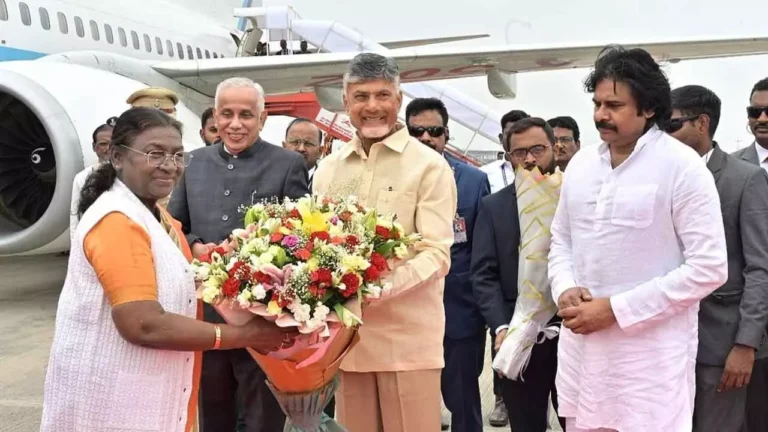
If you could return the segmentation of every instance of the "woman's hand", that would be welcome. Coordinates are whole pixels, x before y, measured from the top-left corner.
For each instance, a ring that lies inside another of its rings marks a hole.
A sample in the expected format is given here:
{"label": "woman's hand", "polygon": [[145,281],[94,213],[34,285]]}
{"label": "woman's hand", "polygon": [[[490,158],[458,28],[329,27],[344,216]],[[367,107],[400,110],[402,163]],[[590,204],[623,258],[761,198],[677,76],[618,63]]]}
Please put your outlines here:
{"label": "woman's hand", "polygon": [[245,341],[248,347],[251,347],[261,354],[265,354],[283,348],[287,348],[293,345],[296,338],[299,334],[297,327],[281,327],[260,317],[256,317],[244,326]]}

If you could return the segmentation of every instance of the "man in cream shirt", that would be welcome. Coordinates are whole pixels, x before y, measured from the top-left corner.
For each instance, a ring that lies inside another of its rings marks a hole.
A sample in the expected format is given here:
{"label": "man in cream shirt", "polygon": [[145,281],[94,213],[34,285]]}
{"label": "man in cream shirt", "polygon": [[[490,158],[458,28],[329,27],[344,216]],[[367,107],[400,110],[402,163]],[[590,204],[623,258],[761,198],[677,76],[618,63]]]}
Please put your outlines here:
{"label": "man in cream shirt", "polygon": [[365,308],[359,343],[351,351],[341,364],[340,385],[336,398],[338,420],[351,432],[440,431],[441,394],[440,389],[445,321],[443,299],[444,279],[450,268],[450,249],[453,242],[453,219],[456,212],[457,192],[452,170],[442,156],[410,136],[407,129],[396,121],[403,101],[399,86],[399,70],[394,60],[372,53],[362,53],[352,60],[344,77],[344,105],[357,134],[351,141],[321,162],[314,177],[313,192],[331,195],[356,195],[363,206],[374,207],[381,213],[394,212],[407,233],[418,232],[424,237],[416,246],[414,255],[395,265],[388,278],[392,289]]}

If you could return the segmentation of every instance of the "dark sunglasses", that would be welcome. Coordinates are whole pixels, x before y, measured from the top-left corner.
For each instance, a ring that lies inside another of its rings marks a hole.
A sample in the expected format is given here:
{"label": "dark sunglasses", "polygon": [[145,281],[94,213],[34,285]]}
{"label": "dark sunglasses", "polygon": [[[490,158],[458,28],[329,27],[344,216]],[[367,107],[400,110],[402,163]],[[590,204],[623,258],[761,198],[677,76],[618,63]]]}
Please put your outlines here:
{"label": "dark sunglasses", "polygon": [[685,122],[697,119],[700,116],[696,115],[691,115],[672,119],[670,119],[665,130],[668,133],[672,133],[676,132],[681,129]]}
{"label": "dark sunglasses", "polygon": [[749,118],[751,118],[756,119],[760,117],[762,113],[764,113],[768,116],[768,107],[755,107],[749,106],[751,107],[747,107],[747,113]]}
{"label": "dark sunglasses", "polygon": [[113,127],[115,126],[118,120],[118,117],[113,117],[115,116],[108,118],[105,122],[106,125]]}
{"label": "dark sunglasses", "polygon": [[427,132],[431,137],[436,138],[444,135],[446,128],[441,126],[434,126],[432,127],[408,127],[409,133],[411,136],[417,138],[423,136],[424,132]]}

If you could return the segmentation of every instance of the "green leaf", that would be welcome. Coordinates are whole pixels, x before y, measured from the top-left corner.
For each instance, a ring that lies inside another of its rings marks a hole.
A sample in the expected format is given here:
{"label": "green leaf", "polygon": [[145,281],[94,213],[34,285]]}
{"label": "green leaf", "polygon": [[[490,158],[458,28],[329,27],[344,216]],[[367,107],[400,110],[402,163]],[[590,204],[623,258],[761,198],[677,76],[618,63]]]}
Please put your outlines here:
{"label": "green leaf", "polygon": [[346,327],[351,327],[362,324],[362,320],[341,304],[334,305],[334,310],[342,323]]}
{"label": "green leaf", "polygon": [[376,252],[386,257],[388,256],[397,245],[396,241],[389,240],[381,245],[376,249]]}
{"label": "green leaf", "polygon": [[247,211],[245,215],[244,220],[245,227],[247,227],[253,223],[256,222],[257,218],[256,212],[255,212],[253,207],[252,207],[247,210]]}

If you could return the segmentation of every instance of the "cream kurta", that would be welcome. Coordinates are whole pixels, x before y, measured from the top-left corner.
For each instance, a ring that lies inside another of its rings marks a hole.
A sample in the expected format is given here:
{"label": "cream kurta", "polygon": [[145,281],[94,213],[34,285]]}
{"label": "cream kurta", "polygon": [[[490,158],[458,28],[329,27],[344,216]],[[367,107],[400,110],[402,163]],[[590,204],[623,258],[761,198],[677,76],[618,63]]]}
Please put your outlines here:
{"label": "cream kurta", "polygon": [[576,417],[576,426],[584,429],[609,428],[624,432],[668,431],[683,432],[691,430],[695,385],[694,375],[698,338],[698,302],[723,284],[727,278],[727,255],[719,198],[712,176],[701,159],[693,150],[654,127],[641,138],[630,157],[616,169],[612,169],[607,144],[584,148],[574,156],[565,174],[561,198],[553,223],[549,270],[555,300],[568,288],[579,286],[587,287],[595,298],[609,297],[618,323],[590,335],[576,335],[564,327],[559,342],[557,385],[561,417]]}
{"label": "cream kurta", "polygon": [[444,279],[450,268],[450,248],[453,242],[453,218],[456,212],[457,192],[451,168],[441,155],[408,135],[407,129],[403,128],[383,141],[373,145],[367,157],[363,151],[359,139],[355,138],[340,149],[323,159],[314,175],[313,192],[326,194],[357,195],[362,206],[374,207],[381,213],[395,212],[406,233],[417,232],[424,238],[415,247],[415,255],[395,268],[392,275],[392,291],[388,297],[374,303],[365,309],[360,334],[361,340],[343,361],[341,369],[350,372],[377,372],[437,369],[444,367],[443,344],[445,321],[443,301]]}

